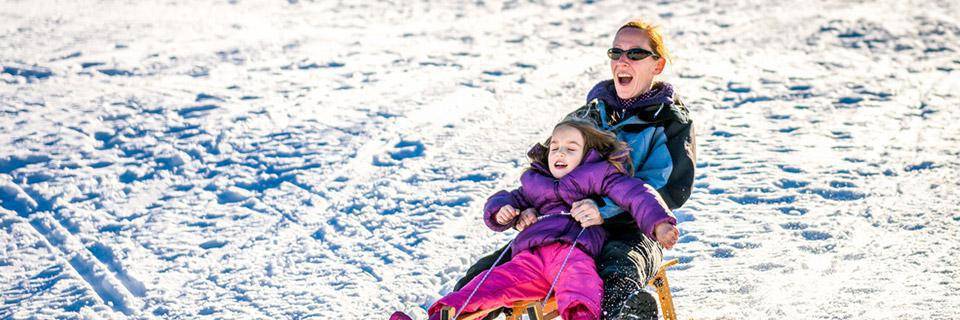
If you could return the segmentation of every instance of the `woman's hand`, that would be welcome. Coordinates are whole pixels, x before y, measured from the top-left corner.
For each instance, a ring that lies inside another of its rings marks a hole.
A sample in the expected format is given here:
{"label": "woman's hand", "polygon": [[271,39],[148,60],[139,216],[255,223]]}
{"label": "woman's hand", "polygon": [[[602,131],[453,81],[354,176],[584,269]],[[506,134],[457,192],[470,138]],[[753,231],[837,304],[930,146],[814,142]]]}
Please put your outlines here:
{"label": "woman's hand", "polygon": [[501,225],[507,225],[511,221],[519,215],[518,211],[510,205],[505,205],[501,207],[495,216],[497,223]]}
{"label": "woman's hand", "polygon": [[679,234],[678,228],[674,225],[666,222],[662,222],[655,227],[654,231],[654,235],[657,242],[661,244],[665,249],[670,249],[676,244],[678,240]]}
{"label": "woman's hand", "polygon": [[529,208],[522,211],[519,219],[515,227],[516,230],[521,231],[528,227],[537,221],[537,210],[533,208]]}
{"label": "woman's hand", "polygon": [[571,210],[571,216],[585,228],[591,226],[600,225],[604,222],[596,204],[592,199],[584,199],[573,203]]}

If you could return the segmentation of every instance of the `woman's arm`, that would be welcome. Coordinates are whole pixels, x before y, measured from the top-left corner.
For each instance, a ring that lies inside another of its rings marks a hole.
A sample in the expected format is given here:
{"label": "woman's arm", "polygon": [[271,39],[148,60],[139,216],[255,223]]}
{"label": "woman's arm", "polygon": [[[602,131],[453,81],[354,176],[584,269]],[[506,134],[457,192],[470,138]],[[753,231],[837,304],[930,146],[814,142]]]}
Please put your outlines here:
{"label": "woman's arm", "polygon": [[[665,183],[657,189],[669,208],[674,209],[681,207],[689,197],[692,191],[696,158],[695,133],[693,123],[689,118],[673,120],[664,127],[663,131],[666,138],[661,146],[657,146],[659,152],[668,155],[669,161],[669,170],[666,174],[667,179]],[[668,163],[650,163],[651,167],[644,166],[641,170],[637,170],[638,174],[636,177],[646,181],[639,173],[651,169],[656,170],[655,166],[666,167]]]}
{"label": "woman's arm", "polygon": [[637,133],[627,133],[619,134],[632,148],[631,156],[636,170],[634,176],[653,186],[672,210],[681,207],[690,196],[694,179],[695,159],[696,159],[695,134],[693,123],[686,108],[678,97],[674,97],[674,105],[663,111],[661,115],[662,121]]}

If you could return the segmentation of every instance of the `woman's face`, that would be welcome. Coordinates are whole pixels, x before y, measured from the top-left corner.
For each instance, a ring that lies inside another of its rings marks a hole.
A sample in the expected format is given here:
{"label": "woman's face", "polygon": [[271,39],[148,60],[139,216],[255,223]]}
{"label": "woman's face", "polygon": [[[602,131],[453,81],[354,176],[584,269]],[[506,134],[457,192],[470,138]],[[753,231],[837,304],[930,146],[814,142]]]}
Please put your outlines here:
{"label": "woman's face", "polygon": [[[610,64],[617,94],[622,99],[628,99],[633,98],[649,90],[655,76],[661,73],[665,64],[665,58],[654,59],[650,56],[638,61],[630,60],[626,54],[622,54],[617,60],[611,60]],[[613,47],[624,50],[628,50],[634,48],[640,48],[653,52],[650,44],[650,40],[646,33],[636,28],[626,28],[619,31],[615,37]]]}

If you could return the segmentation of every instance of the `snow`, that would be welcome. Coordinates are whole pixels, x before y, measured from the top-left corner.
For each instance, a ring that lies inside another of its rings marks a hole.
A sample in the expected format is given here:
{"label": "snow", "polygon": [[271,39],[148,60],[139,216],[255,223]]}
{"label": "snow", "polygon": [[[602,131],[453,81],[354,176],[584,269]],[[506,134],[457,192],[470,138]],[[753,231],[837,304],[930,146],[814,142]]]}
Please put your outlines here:
{"label": "snow", "polygon": [[662,78],[680,89],[696,121],[698,158],[694,195],[678,212],[681,243],[666,254],[682,262],[669,273],[680,318],[949,319],[960,315],[960,113],[952,109],[960,104],[960,6],[954,1],[819,1],[796,3],[751,0],[667,1],[624,4],[606,1],[534,2],[508,1],[449,2],[225,1],[49,1],[38,3],[13,0],[0,5],[0,318],[152,319],[157,318],[381,318],[398,309],[423,318],[424,308],[449,290],[472,262],[506,243],[514,234],[489,232],[479,215],[485,198],[497,190],[517,186],[528,146],[545,138],[555,121],[580,104],[591,86],[610,76],[604,53],[617,26],[630,17],[645,16],[663,24],[675,59]]}

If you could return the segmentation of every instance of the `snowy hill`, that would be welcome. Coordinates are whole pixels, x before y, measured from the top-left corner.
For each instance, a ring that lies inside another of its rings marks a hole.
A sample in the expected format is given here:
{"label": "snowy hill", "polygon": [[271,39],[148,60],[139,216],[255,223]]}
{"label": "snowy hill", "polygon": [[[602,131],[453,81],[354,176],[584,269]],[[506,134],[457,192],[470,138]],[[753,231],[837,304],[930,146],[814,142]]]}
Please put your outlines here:
{"label": "snowy hill", "polygon": [[473,261],[507,242],[515,233],[496,234],[483,227],[479,208],[495,190],[517,186],[528,146],[545,138],[555,121],[584,102],[587,89],[610,76],[605,52],[618,25],[630,17],[650,17],[663,24],[676,59],[663,78],[680,89],[696,121],[698,157],[694,194],[678,212],[682,242],[667,255],[682,261],[670,275],[680,318],[849,319],[956,319],[960,313],[960,73],[960,5],[954,1],[820,1],[797,3],[716,0],[621,3],[610,1],[345,2],[189,1],[7,1],[0,2],[0,318],[351,319],[384,318],[395,309],[423,316],[423,308],[448,291]]}

